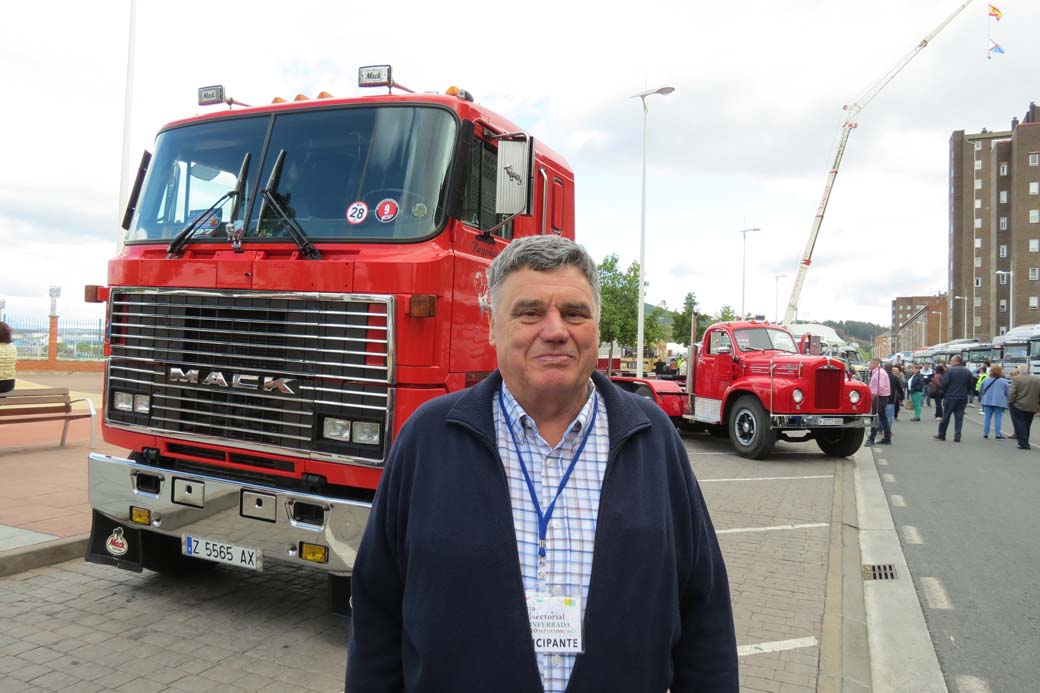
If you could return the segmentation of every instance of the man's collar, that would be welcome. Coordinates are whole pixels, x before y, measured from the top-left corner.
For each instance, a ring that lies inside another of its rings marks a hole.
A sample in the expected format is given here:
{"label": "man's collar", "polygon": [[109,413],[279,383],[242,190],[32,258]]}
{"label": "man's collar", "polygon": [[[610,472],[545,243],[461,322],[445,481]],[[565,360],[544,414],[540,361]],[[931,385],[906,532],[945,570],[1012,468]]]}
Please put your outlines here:
{"label": "man's collar", "polygon": [[[520,430],[515,431],[526,437],[529,431],[537,431],[537,425],[533,418],[525,411],[520,403],[515,399],[504,380],[501,385],[502,399],[505,405],[505,412],[508,416],[507,420],[519,425]],[[566,428],[567,432],[579,432],[585,429],[593,410],[593,402],[596,389],[591,378],[587,383],[587,395],[586,400],[575,419]]]}

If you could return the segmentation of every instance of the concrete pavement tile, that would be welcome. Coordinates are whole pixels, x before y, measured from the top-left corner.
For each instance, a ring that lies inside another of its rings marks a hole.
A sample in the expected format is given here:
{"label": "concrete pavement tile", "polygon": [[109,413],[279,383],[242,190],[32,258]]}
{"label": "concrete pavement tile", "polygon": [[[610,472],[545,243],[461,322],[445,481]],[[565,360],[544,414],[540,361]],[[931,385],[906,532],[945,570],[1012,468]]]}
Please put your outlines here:
{"label": "concrete pavement tile", "polygon": [[110,667],[101,665],[89,660],[81,659],[70,655],[67,655],[46,664],[54,669],[73,675],[82,680],[92,681],[103,676],[111,671]]}
{"label": "concrete pavement tile", "polygon": [[116,689],[125,684],[138,678],[137,676],[132,673],[110,669],[105,675],[93,680],[94,683],[100,686],[105,690],[110,691]]}
{"label": "concrete pavement tile", "polygon": [[[234,685],[244,690],[253,692],[258,691],[270,685],[272,681],[271,677],[255,673],[248,673],[244,676],[235,680]],[[285,684],[281,683],[280,685],[284,688]]]}
{"label": "concrete pavement tile", "polygon": [[174,682],[188,675],[186,672],[180,670],[175,667],[168,666],[164,666],[146,675],[147,678],[162,684],[169,686]]}
{"label": "concrete pavement tile", "polygon": [[24,652],[17,657],[31,663],[43,664],[62,657],[62,653],[49,648],[41,646]]}
{"label": "concrete pavement tile", "polygon": [[43,665],[37,664],[31,664],[8,672],[7,675],[21,681],[30,682],[39,677],[51,672],[51,670]]}
{"label": "concrete pavement tile", "polygon": [[13,679],[8,679],[0,678],[0,693],[27,693],[31,691],[43,691],[44,689],[39,688],[27,683]]}
{"label": "concrete pavement tile", "polygon": [[83,691],[86,693],[94,693],[103,689],[95,685],[68,674],[58,671],[53,671],[33,680],[33,684],[49,690],[58,691]]}
{"label": "concrete pavement tile", "polygon": [[211,665],[210,668],[201,672],[199,676],[221,683],[227,684],[232,683],[250,674],[247,672],[224,663],[221,664]]}
{"label": "concrete pavement tile", "polygon": [[219,690],[221,686],[218,682],[192,674],[175,681],[170,685],[171,688],[180,691],[199,692]]}
{"label": "concrete pavement tile", "polygon": [[116,690],[126,693],[156,693],[167,689],[165,684],[159,683],[146,678],[136,678],[118,687]]}

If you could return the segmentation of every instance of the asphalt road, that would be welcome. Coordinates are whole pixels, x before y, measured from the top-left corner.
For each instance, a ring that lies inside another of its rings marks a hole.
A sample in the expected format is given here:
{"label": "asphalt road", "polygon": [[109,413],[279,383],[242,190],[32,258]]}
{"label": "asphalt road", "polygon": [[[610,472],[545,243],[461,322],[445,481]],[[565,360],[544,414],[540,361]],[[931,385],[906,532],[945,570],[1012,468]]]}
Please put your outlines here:
{"label": "asphalt road", "polygon": [[[951,691],[1036,691],[1040,674],[1040,537],[1037,526],[1040,483],[1040,425],[1033,426],[1033,451],[1018,450],[1013,440],[982,439],[982,412],[971,408],[967,410],[961,443],[953,443],[952,421],[946,443],[931,439],[939,424],[924,414],[922,422],[910,422],[908,416],[894,427],[894,445],[875,447],[874,453],[907,560],[944,675]],[[1010,419],[1005,415],[1004,431],[1011,432]]]}

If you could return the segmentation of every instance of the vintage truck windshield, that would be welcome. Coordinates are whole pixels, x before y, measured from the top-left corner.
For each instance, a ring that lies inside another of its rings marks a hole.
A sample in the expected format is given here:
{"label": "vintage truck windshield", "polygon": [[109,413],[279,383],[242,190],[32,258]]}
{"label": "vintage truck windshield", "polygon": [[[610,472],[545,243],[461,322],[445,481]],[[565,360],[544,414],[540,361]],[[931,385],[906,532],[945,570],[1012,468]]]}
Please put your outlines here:
{"label": "vintage truck windshield", "polygon": [[797,349],[793,339],[790,334],[783,330],[764,328],[734,330],[734,336],[740,351],[756,351],[775,350],[793,353],[797,353]]}
{"label": "vintage truck windshield", "polygon": [[1005,362],[1010,361],[1025,361],[1028,355],[1029,347],[1027,344],[1005,344],[1003,355],[1003,359]]}
{"label": "vintage truck windshield", "polygon": [[[250,151],[253,163],[248,176],[245,198],[236,225],[245,225],[245,239],[288,239],[284,221],[267,206],[262,217],[258,190],[265,188],[279,152],[286,152],[276,191],[277,199],[310,240],[411,240],[431,235],[444,223],[446,182],[458,130],[453,116],[443,109],[417,106],[378,106],[286,112],[270,115],[204,122],[167,130],[159,136],[127,241],[169,240],[235,185],[243,155]],[[192,240],[211,238],[223,241],[233,205],[226,204],[203,221]]]}

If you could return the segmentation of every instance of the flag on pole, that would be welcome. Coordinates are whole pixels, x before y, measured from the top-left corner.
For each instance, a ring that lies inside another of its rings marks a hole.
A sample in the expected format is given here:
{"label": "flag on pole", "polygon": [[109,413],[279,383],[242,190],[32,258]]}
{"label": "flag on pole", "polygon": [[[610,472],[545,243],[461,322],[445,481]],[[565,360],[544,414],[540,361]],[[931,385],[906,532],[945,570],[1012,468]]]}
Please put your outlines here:
{"label": "flag on pole", "polygon": [[1005,49],[991,39],[990,41],[992,45],[989,51],[992,53],[1001,54],[1005,54]]}
{"label": "flag on pole", "polygon": [[992,17],[999,21],[1001,20],[1003,15],[1001,10],[994,5],[990,4],[988,6],[988,16]]}

